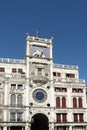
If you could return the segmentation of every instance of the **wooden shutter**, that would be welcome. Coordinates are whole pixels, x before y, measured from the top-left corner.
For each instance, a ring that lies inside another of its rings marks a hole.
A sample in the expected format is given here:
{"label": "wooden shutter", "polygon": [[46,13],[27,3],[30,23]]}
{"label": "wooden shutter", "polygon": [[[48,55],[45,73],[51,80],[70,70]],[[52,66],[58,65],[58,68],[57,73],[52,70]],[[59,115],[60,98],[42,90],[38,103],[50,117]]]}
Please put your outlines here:
{"label": "wooden shutter", "polygon": [[57,114],[56,116],[57,118],[57,122],[61,122],[61,114]]}
{"label": "wooden shutter", "polygon": [[5,68],[0,67],[0,72],[5,72]]}
{"label": "wooden shutter", "polygon": [[62,107],[65,108],[66,106],[66,98],[64,97],[62,97]]}
{"label": "wooden shutter", "polygon": [[60,105],[60,97],[57,97],[56,100],[56,107],[58,107],[59,109]]}
{"label": "wooden shutter", "polygon": [[77,108],[77,99],[75,98],[73,98],[73,107],[76,108]]}
{"label": "wooden shutter", "polygon": [[78,104],[79,108],[82,108],[82,98],[78,98]]}

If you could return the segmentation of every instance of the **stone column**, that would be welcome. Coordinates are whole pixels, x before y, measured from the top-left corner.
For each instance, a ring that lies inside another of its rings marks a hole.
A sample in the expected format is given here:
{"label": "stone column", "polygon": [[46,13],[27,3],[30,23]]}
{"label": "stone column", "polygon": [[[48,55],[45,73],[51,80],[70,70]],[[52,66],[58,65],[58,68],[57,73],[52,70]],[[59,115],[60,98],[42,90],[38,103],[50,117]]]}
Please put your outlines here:
{"label": "stone column", "polygon": [[50,123],[49,126],[49,130],[54,130],[54,123]]}
{"label": "stone column", "polygon": [[54,130],[57,130],[57,126],[56,127],[55,125]]}
{"label": "stone column", "polygon": [[69,130],[72,130],[72,126],[69,126]]}
{"label": "stone column", "polygon": [[9,125],[8,130],[10,130],[10,126]]}
{"label": "stone column", "polygon": [[22,129],[23,130],[24,130],[23,126]]}
{"label": "stone column", "polygon": [[87,130],[87,126],[86,126],[82,128],[84,129],[82,130]]}
{"label": "stone column", "polygon": [[26,42],[26,56],[29,56],[29,35],[27,33]]}
{"label": "stone column", "polygon": [[29,49],[29,43],[30,45],[29,40],[29,36],[27,33],[26,44],[26,77],[25,90],[25,100],[26,98],[25,103],[26,108],[25,115],[25,119],[26,123],[25,130],[30,130],[29,127],[29,123],[28,125],[29,119],[29,54],[30,56]]}
{"label": "stone column", "polygon": [[31,130],[30,127],[31,126],[27,123],[26,122],[25,130]]}
{"label": "stone column", "polygon": [[[50,60],[50,85],[51,89],[50,87],[50,93],[51,99],[50,103],[52,107],[55,107],[55,102],[54,93],[53,80],[53,61],[54,60]],[[51,42],[50,45],[50,58],[52,59],[52,44]],[[52,42],[52,38],[51,41]]]}
{"label": "stone column", "polygon": [[5,126],[4,125],[3,130],[7,130],[7,126]]}

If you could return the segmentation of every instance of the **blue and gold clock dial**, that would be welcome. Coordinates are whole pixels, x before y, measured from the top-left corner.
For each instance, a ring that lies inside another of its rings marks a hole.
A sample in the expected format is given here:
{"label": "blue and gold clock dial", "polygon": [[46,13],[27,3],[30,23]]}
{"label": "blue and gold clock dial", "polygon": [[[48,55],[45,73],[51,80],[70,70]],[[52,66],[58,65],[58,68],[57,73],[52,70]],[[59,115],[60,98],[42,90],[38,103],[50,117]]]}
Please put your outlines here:
{"label": "blue and gold clock dial", "polygon": [[40,103],[45,101],[47,97],[47,95],[45,91],[41,89],[37,89],[33,92],[33,96],[34,100]]}
{"label": "blue and gold clock dial", "polygon": [[36,94],[37,101],[38,100],[43,100],[44,98],[44,93],[40,91],[39,90]]}

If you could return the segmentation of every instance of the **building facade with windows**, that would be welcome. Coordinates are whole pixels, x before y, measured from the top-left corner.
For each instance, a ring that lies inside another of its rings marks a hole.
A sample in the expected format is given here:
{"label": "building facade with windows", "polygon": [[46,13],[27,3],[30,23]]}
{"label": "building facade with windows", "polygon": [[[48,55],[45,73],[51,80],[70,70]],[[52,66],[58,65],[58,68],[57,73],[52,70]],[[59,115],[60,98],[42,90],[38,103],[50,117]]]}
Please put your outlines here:
{"label": "building facade with windows", "polygon": [[87,130],[87,106],[86,85],[85,80],[79,79],[79,73],[78,66],[59,64],[57,64],[53,63],[53,58],[52,49],[53,43],[52,39],[40,38],[37,36],[29,36],[27,33],[26,40],[26,50],[25,59],[16,59],[0,58],[0,130]]}

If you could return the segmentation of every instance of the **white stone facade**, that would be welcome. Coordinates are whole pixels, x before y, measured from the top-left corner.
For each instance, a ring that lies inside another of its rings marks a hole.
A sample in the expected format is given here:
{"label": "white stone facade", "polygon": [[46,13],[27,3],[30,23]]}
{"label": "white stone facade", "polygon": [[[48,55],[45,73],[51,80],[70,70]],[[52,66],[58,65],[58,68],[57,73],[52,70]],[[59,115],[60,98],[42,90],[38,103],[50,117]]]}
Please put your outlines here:
{"label": "white stone facade", "polygon": [[0,58],[0,130],[86,130],[87,128],[87,104],[86,87],[85,80],[81,80],[79,79],[79,75],[78,66],[68,65],[54,64],[53,62],[52,51],[52,39],[38,38],[40,37],[36,36],[35,37],[27,35],[26,40],[26,52],[25,59],[21,60],[17,59],[14,59]]}

